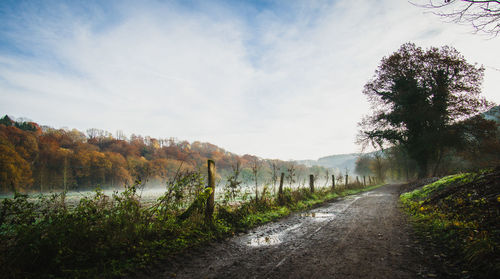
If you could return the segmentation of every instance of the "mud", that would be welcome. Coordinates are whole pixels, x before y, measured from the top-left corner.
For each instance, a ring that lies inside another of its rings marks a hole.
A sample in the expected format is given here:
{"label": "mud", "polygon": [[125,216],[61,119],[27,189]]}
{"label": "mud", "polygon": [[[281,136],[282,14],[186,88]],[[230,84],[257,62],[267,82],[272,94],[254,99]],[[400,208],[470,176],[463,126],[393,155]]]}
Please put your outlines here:
{"label": "mud", "polygon": [[167,262],[156,270],[147,275],[143,274],[138,278],[360,278],[417,278],[436,277],[435,273],[425,262],[422,253],[410,236],[411,230],[398,206],[398,200],[400,185],[387,185],[372,191],[338,200],[306,212],[294,214],[277,222],[258,227],[249,233],[234,237],[220,243],[215,243],[183,255]]}

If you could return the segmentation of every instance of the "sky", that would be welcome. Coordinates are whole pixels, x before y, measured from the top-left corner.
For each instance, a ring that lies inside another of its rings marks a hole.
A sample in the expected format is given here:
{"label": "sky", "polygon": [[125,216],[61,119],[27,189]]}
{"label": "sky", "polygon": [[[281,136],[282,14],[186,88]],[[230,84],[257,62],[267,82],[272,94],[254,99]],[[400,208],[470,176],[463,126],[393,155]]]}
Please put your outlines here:
{"label": "sky", "polygon": [[133,133],[159,138],[175,137],[180,140],[211,142],[231,152],[285,160],[315,159],[328,155],[360,152],[362,148],[354,143],[361,118],[370,112],[370,106],[362,92],[364,85],[371,79],[382,58],[396,51],[403,43],[412,42],[422,47],[450,45],[463,54],[468,62],[482,64],[486,68],[482,94],[490,101],[500,104],[500,39],[473,33],[470,26],[446,22],[428,11],[401,0],[352,1],[348,0],[323,1],[319,0],[299,1],[126,1],[89,0],[85,1],[19,1],[1,0],[0,8],[0,114],[27,118],[55,128],[102,129],[114,133],[119,129],[129,136]]}

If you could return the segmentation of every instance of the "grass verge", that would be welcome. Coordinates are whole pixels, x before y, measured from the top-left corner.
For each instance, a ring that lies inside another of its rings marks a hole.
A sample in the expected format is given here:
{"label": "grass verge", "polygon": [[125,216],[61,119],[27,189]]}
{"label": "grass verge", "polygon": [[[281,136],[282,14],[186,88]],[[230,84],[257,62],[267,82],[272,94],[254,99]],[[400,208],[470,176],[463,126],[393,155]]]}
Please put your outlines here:
{"label": "grass verge", "polygon": [[445,256],[452,258],[455,265],[461,268],[458,274],[447,274],[454,277],[471,278],[500,278],[500,170],[485,170],[473,173],[465,173],[448,176],[414,191],[402,194],[400,198],[405,210],[411,217],[412,222],[420,238],[425,239],[442,250]]}

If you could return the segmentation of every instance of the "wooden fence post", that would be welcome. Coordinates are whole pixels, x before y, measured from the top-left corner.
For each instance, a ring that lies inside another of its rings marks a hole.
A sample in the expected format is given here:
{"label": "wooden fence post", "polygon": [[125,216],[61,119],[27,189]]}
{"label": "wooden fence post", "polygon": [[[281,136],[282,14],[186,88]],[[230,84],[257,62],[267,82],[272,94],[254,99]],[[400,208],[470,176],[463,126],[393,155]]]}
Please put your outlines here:
{"label": "wooden fence post", "polygon": [[215,194],[215,164],[213,160],[208,160],[208,183],[207,187],[211,188],[212,192],[208,198],[207,201],[205,213],[205,218],[207,222],[209,222],[213,221],[213,217],[215,202],[215,198],[214,200]]}
{"label": "wooden fence post", "polygon": [[332,175],[332,190],[336,189],[335,188],[335,177],[336,176]]}
{"label": "wooden fence post", "polygon": [[346,173],[345,184],[346,188],[348,184],[348,176]]}
{"label": "wooden fence post", "polygon": [[309,177],[310,179],[309,183],[310,185],[310,189],[311,193],[314,193],[314,175],[311,174]]}

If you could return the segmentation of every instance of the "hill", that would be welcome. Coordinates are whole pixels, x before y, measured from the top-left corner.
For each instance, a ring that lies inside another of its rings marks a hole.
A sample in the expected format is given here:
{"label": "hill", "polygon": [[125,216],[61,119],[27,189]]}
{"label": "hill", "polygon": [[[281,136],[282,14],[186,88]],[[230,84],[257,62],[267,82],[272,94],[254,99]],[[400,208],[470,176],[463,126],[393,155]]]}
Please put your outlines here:
{"label": "hill", "polygon": [[484,118],[488,120],[492,120],[498,123],[500,123],[500,105],[499,105],[492,108],[486,112],[482,114]]}
{"label": "hill", "polygon": [[[165,185],[167,181],[176,177],[179,171],[195,171],[205,168],[208,159],[216,162],[218,174],[222,179],[232,174],[236,165],[240,165],[240,179],[244,184],[248,184],[255,179],[251,167],[259,164],[258,182],[277,181],[277,175],[281,169],[285,170],[286,161],[264,159],[247,154],[241,156],[209,143],[196,141],[194,142],[180,141],[174,138],[155,138],[132,134],[129,139],[123,135],[114,136],[109,132],[95,128],[89,129],[84,133],[75,129],[56,129],[20,119],[14,120],[14,117],[4,116],[0,121],[0,193],[57,191],[62,190],[87,190],[97,188],[118,188],[138,182],[152,187]],[[305,167],[304,172],[311,173]]]}
{"label": "hill", "polygon": [[333,155],[322,157],[317,160],[303,160],[297,161],[297,163],[305,165],[309,167],[314,166],[322,166],[322,167],[335,169],[344,173],[346,168],[352,173],[354,171],[356,159],[360,156],[360,153],[351,153],[349,154],[343,154]]}

